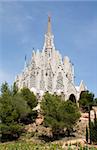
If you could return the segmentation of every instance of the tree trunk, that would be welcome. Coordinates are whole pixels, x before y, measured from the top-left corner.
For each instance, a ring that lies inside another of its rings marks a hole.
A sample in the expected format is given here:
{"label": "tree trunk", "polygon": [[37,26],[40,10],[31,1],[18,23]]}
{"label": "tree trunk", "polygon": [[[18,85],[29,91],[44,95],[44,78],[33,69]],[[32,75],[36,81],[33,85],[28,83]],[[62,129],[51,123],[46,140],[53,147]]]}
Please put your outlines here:
{"label": "tree trunk", "polygon": [[70,131],[67,127],[67,135],[69,138],[70,134]]}

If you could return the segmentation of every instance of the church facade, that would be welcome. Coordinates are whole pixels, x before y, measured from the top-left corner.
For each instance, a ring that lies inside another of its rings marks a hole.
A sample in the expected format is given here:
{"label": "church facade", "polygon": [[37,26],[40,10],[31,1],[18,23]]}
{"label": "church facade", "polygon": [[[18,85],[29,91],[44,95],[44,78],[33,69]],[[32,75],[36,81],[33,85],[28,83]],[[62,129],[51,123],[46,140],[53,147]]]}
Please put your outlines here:
{"label": "church facade", "polygon": [[68,56],[65,56],[63,60],[62,57],[58,50],[55,49],[54,42],[54,35],[52,34],[51,27],[51,19],[52,18],[48,17],[48,24],[47,31],[45,35],[45,39],[44,44],[42,51],[36,50],[38,51],[33,51],[32,56],[32,57],[29,64],[26,64],[26,62],[25,62],[25,66],[22,72],[18,75],[17,74],[16,80],[15,80],[18,87],[20,89],[24,87],[27,87],[36,94],[38,94],[41,96],[47,91],[53,94],[55,93],[59,95],[62,94],[64,94],[66,101],[71,95],[75,96],[76,100],[78,100],[81,92],[86,90],[86,88],[82,80],[79,86],[77,86],[75,85],[74,80],[74,67],[71,62]]}

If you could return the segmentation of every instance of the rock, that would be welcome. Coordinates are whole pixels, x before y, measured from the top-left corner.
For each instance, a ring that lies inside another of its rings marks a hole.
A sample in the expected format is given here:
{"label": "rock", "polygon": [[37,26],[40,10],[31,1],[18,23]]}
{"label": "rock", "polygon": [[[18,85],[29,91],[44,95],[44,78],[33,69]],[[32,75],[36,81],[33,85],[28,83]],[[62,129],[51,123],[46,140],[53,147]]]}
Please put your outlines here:
{"label": "rock", "polygon": [[42,124],[44,119],[42,115],[40,115],[36,118],[35,122],[37,126]]}

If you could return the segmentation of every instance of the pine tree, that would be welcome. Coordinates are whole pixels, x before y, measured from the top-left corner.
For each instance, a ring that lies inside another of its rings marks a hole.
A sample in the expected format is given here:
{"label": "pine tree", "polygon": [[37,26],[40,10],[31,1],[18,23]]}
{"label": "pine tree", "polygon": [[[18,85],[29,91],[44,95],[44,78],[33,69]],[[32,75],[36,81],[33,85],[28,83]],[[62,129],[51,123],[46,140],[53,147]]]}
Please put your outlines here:
{"label": "pine tree", "polygon": [[1,95],[10,95],[11,93],[9,86],[7,82],[3,83],[2,82],[1,89]]}
{"label": "pine tree", "polygon": [[12,95],[15,96],[13,95],[17,94],[18,90],[18,88],[16,84],[16,82],[14,82],[12,89]]}
{"label": "pine tree", "polygon": [[[26,101],[24,101],[23,97],[19,94],[21,93],[17,93],[16,90],[10,90],[10,89],[7,83],[5,81],[4,85],[3,83],[1,87],[0,104],[0,127],[1,141],[5,141],[17,139],[19,137],[23,130],[23,125],[24,124],[20,123],[21,118],[22,118],[28,115],[30,111],[30,109]],[[16,89],[15,87],[14,89]]]}
{"label": "pine tree", "polygon": [[81,107],[83,111],[87,111],[88,113],[88,105],[90,110],[91,110],[94,103],[94,94],[88,91],[83,91],[80,95],[79,103],[80,109]]}
{"label": "pine tree", "polygon": [[74,126],[80,117],[80,113],[78,108],[77,105],[68,100],[69,101],[62,101],[62,99],[58,96],[49,94],[48,92],[44,97],[41,103],[42,114],[44,115],[44,125],[47,127],[51,127],[52,129],[53,135],[58,134],[63,131],[64,128],[68,129],[67,130],[68,136],[70,136],[70,134]]}

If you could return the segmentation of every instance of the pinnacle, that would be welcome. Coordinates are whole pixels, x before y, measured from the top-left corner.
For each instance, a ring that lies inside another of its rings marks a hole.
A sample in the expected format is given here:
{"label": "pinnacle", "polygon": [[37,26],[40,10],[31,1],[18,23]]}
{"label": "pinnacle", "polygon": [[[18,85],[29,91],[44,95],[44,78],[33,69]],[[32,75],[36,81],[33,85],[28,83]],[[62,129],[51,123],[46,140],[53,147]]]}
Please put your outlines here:
{"label": "pinnacle", "polygon": [[47,33],[51,33],[51,18],[52,17],[48,16],[48,24]]}

